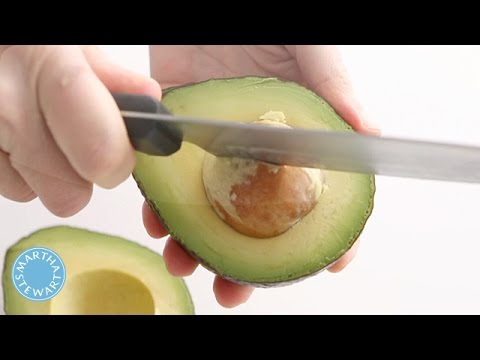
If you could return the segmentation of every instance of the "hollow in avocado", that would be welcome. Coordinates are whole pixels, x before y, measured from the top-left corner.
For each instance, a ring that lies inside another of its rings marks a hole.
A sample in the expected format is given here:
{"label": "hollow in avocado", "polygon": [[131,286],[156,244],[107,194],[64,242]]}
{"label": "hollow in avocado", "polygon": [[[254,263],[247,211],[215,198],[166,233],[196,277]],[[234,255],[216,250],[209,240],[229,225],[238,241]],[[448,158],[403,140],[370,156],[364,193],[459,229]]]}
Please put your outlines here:
{"label": "hollow in avocado", "polygon": [[[4,309],[6,314],[36,315],[139,315],[194,314],[194,309],[190,294],[183,279],[171,276],[166,269],[162,256],[136,243],[122,238],[68,226],[58,226],[39,230],[12,245],[6,253],[3,274]],[[31,301],[18,292],[12,280],[12,268],[18,256],[26,250],[36,247],[47,248],[57,253],[63,262],[66,270],[64,287],[51,299],[44,301]]]}

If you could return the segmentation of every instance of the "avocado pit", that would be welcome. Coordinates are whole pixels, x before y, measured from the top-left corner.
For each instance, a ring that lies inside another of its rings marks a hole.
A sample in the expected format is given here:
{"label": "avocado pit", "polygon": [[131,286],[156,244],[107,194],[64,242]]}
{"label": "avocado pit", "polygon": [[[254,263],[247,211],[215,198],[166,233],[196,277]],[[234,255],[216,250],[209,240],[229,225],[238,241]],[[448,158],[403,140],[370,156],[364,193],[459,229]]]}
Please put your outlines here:
{"label": "avocado pit", "polygon": [[[296,224],[314,208],[322,192],[323,182],[323,176],[319,169],[304,168],[282,165],[276,165],[248,159],[218,157],[206,153],[202,170],[203,182],[208,201],[219,217],[226,223],[240,233],[254,238],[267,238],[279,235],[287,231]],[[286,124],[284,113],[276,111],[269,111],[253,123],[260,126],[277,126],[291,128]]]}

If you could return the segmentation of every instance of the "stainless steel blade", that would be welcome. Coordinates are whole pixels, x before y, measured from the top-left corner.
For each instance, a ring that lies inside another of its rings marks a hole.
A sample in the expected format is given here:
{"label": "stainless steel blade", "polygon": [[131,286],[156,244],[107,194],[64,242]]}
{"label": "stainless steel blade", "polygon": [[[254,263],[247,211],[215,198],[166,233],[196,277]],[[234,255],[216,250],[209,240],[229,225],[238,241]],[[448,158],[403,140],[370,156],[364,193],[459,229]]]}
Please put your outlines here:
{"label": "stainless steel blade", "polygon": [[311,167],[331,170],[402,177],[473,183],[480,183],[480,147],[416,140],[370,136],[346,131],[336,132],[311,129],[289,129],[246,124],[230,121],[212,120],[166,115],[129,112],[121,112],[124,116],[155,120],[176,128],[183,134],[183,140],[190,142],[217,156],[224,156],[250,158],[277,164]]}

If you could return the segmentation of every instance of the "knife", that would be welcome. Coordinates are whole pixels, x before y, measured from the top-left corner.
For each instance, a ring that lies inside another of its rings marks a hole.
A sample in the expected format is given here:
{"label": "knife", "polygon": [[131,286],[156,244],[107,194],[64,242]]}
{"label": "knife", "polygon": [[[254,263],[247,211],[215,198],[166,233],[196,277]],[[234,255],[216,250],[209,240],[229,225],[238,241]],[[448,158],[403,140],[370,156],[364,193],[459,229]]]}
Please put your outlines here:
{"label": "knife", "polygon": [[297,128],[293,129],[270,127],[216,119],[205,119],[173,115],[160,101],[148,96],[119,93],[112,93],[124,119],[129,137],[135,149],[146,154],[157,156],[168,156],[178,151],[184,141],[191,143],[217,156],[235,157],[253,159],[270,163],[376,175],[472,183],[480,183],[480,147],[455,144],[365,135],[349,131],[331,131]]}

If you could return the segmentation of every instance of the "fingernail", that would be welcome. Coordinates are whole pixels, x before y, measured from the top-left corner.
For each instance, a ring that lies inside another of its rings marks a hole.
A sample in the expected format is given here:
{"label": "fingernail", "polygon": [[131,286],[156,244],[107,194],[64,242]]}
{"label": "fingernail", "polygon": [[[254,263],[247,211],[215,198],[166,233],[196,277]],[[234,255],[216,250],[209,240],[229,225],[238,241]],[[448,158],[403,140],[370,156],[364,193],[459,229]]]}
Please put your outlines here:
{"label": "fingernail", "polygon": [[370,130],[380,132],[380,125],[374,121],[367,117],[362,115],[362,123],[364,127]]}
{"label": "fingernail", "polygon": [[150,95],[155,97],[159,99],[161,99],[162,93],[161,87],[158,82],[153,79],[150,79],[148,88],[146,90]]}
{"label": "fingernail", "polygon": [[360,115],[362,126],[367,132],[372,134],[375,135],[381,135],[381,132],[379,124],[371,120],[372,119],[368,116],[364,107],[360,105],[357,105],[358,110]]}
{"label": "fingernail", "polygon": [[380,136],[382,133],[381,129],[374,127],[372,127],[368,125],[367,125],[364,127],[368,130],[368,134],[369,133],[376,136]]}

